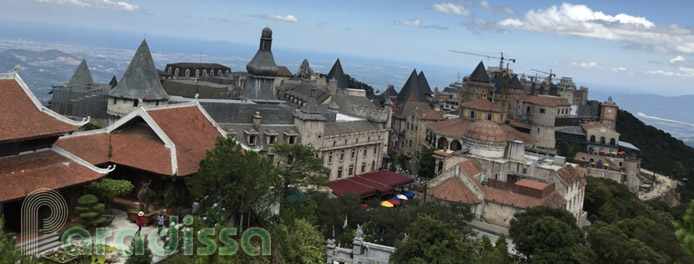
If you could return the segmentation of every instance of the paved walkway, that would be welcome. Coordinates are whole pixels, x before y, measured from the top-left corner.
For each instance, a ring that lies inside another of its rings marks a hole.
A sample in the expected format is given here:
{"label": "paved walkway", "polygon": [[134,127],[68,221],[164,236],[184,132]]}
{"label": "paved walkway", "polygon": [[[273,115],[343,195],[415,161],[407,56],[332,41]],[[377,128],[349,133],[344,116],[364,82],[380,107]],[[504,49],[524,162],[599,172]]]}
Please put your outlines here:
{"label": "paved walkway", "polygon": [[[642,200],[651,200],[660,198],[664,196],[668,192],[672,190],[677,188],[679,181],[672,179],[660,174],[655,173],[656,176],[653,183],[653,188],[650,192],[643,194],[639,197]],[[641,169],[641,173],[651,176],[654,175],[653,172],[645,169]]]}
{"label": "paved walkway", "polygon": [[[112,235],[106,239],[106,244],[110,246],[116,247],[115,238],[119,231],[127,228],[132,229],[136,231],[137,227],[135,223],[131,222],[127,219],[127,213],[124,211],[113,209],[113,214],[115,218],[112,223],[109,227],[112,231]],[[157,228],[155,224],[150,224],[152,225],[143,227],[142,233],[142,237],[146,237],[152,232],[157,232]],[[129,236],[124,239],[125,242],[123,244],[126,248],[129,247],[133,239],[133,236]],[[153,262],[157,263],[164,259],[162,256],[153,255]],[[123,255],[118,263],[124,263],[127,257]]]}

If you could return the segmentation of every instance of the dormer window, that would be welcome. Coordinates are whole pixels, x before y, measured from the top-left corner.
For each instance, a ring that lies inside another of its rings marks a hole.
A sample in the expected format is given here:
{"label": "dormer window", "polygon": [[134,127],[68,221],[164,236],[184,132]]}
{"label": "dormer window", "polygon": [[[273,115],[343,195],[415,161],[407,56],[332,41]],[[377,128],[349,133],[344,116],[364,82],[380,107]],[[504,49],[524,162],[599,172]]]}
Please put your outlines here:
{"label": "dormer window", "polygon": [[286,142],[289,144],[295,144],[297,143],[297,139],[298,135],[296,131],[292,130],[289,131],[284,133],[285,134]]}
{"label": "dormer window", "polygon": [[227,131],[227,135],[231,137],[231,138],[235,138],[236,134],[236,131],[233,129],[231,129]]}
{"label": "dormer window", "polygon": [[248,140],[248,144],[251,145],[255,145],[256,137],[256,135],[249,135]]}
{"label": "dormer window", "polygon": [[248,131],[244,131],[244,132],[246,135],[246,140],[249,146],[250,145],[256,145],[257,138],[258,136],[258,132],[254,129],[252,129]]}
{"label": "dormer window", "polygon": [[276,141],[276,136],[269,136],[268,139],[268,144],[271,145],[275,143]]}
{"label": "dormer window", "polygon": [[200,75],[200,71],[201,70],[197,69],[195,71],[195,77],[199,77]]}
{"label": "dormer window", "polygon": [[267,142],[268,145],[272,145],[276,143],[277,141],[277,135],[278,135],[276,131],[274,130],[268,130],[270,131],[265,131],[265,135]]}
{"label": "dormer window", "polygon": [[186,69],[185,72],[185,77],[189,77],[190,75],[190,69]]}

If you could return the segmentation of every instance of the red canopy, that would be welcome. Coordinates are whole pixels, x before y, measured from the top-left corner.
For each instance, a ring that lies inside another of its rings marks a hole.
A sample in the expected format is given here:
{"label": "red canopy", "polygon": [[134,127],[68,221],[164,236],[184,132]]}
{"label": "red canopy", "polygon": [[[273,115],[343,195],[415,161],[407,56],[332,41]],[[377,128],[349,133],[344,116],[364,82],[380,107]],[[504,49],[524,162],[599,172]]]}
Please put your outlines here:
{"label": "red canopy", "polygon": [[398,200],[394,199],[388,199],[390,200],[386,200],[394,205],[399,205],[400,203]]}
{"label": "red canopy", "polygon": [[385,170],[383,170],[365,174],[330,182],[327,186],[332,189],[333,193],[339,196],[348,192],[354,192],[362,198],[364,198],[378,194],[384,195],[393,193],[394,189],[414,182],[414,180],[410,177]]}

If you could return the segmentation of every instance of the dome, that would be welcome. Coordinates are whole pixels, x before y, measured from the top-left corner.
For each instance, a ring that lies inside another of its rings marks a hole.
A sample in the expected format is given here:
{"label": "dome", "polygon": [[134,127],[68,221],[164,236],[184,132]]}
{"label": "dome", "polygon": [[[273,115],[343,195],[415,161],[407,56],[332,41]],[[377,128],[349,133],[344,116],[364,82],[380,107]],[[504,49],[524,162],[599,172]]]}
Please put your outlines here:
{"label": "dome", "polygon": [[495,123],[490,121],[485,120],[483,121],[478,121],[472,124],[467,130],[464,135],[465,138],[481,141],[488,142],[497,143],[506,142],[505,132]]}
{"label": "dome", "polygon": [[262,33],[261,37],[264,38],[272,38],[272,31],[269,27],[265,27],[262,31]]}

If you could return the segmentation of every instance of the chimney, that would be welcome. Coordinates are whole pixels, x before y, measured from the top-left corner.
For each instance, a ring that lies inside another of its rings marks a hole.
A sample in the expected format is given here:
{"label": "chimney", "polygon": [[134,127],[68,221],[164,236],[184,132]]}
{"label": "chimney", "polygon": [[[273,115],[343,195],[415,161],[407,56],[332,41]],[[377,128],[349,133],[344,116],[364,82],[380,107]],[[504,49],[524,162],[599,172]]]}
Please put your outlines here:
{"label": "chimney", "polygon": [[328,80],[328,90],[331,95],[337,93],[337,80],[335,78],[331,78],[333,79]]}
{"label": "chimney", "polygon": [[259,129],[260,125],[261,125],[261,121],[262,117],[259,112],[255,112],[255,113],[252,118],[253,125],[256,130]]}
{"label": "chimney", "polygon": [[438,112],[442,109],[441,108],[438,104],[434,106],[434,110],[437,112]]}

